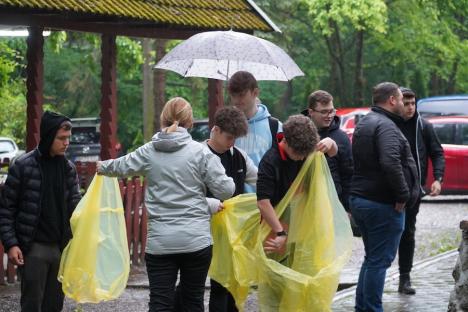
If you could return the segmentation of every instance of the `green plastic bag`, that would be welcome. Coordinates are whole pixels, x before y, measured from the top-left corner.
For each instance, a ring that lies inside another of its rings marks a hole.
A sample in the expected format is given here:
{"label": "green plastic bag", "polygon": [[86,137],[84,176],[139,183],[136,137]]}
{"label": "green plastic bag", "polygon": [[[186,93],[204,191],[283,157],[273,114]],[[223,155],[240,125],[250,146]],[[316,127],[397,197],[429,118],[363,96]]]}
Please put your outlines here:
{"label": "green plastic bag", "polygon": [[58,278],[62,283],[62,288],[66,296],[80,303],[90,302],[95,303],[115,299],[122,293],[126,286],[129,274],[130,262],[127,240],[123,207],[118,183],[116,178],[105,177],[96,174],[85,195],[79,203],[70,220],[73,237],[62,253]]}

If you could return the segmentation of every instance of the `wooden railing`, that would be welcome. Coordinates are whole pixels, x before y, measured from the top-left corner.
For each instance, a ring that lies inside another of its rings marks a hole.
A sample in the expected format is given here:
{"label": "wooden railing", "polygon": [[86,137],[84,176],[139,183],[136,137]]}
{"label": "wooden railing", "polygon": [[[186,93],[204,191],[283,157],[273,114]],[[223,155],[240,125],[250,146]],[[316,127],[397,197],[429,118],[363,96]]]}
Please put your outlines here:
{"label": "wooden railing", "polygon": [[[119,179],[119,183],[124,209],[128,248],[130,252],[132,266],[137,265],[142,265],[144,262],[144,253],[146,245],[147,223],[147,213],[144,204],[144,193],[145,185],[139,177],[135,177],[130,179]],[[0,262],[0,284],[13,283],[17,280],[15,266],[6,260],[6,252],[0,242],[0,255],[4,255]],[[94,163],[77,163],[77,170],[80,180],[81,187],[86,190],[92,180],[96,170]],[[3,185],[0,184],[0,192]]]}

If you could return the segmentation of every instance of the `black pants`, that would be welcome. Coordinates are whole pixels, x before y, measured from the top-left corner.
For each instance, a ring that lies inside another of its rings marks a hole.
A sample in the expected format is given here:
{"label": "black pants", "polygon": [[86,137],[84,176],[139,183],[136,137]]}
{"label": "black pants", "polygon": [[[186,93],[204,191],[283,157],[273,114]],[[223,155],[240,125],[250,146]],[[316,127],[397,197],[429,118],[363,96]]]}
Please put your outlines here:
{"label": "black pants", "polygon": [[64,296],[61,283],[58,281],[57,277],[60,264],[61,254],[58,244],[53,244],[33,243],[29,252],[25,255],[24,264],[21,268],[21,311],[26,312],[50,312],[61,311],[63,307]]}
{"label": "black pants", "polygon": [[210,283],[210,289],[209,312],[236,312],[238,311],[235,304],[235,300],[227,289],[217,282],[211,278]]}
{"label": "black pants", "polygon": [[413,261],[415,248],[415,242],[416,220],[417,214],[418,214],[421,201],[421,196],[416,202],[413,207],[409,207],[405,209],[405,228],[400,241],[398,253],[399,253],[399,268],[400,274],[405,274],[410,273],[413,265]]}
{"label": "black pants", "polygon": [[180,271],[180,311],[195,312],[199,311],[204,312],[204,299],[205,283],[212,256],[212,245],[196,252],[164,255],[158,255],[146,254],[145,257],[149,281],[150,293],[149,312],[169,311],[174,311],[175,289],[178,272]]}

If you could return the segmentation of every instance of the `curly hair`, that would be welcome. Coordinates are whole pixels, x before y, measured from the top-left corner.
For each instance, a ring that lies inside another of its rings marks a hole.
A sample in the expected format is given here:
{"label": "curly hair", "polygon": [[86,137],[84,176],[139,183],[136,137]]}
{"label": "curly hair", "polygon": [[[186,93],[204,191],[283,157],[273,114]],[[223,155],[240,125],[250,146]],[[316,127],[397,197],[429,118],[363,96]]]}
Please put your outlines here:
{"label": "curly hair", "polygon": [[283,125],[284,138],[285,138],[288,145],[296,153],[302,156],[306,156],[310,154],[314,149],[319,140],[317,129],[311,119],[305,116],[301,115],[294,115],[289,117]]}
{"label": "curly hair", "polygon": [[235,107],[223,107],[216,112],[214,119],[214,125],[220,128],[221,131],[228,133],[235,137],[239,137],[247,135],[248,130],[248,123],[244,113]]}

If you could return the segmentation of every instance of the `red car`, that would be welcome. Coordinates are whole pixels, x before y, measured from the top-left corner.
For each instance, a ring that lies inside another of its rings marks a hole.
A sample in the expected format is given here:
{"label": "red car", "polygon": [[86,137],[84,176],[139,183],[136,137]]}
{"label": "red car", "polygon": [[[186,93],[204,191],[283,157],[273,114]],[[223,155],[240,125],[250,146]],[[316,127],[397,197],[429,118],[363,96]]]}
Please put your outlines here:
{"label": "red car", "polygon": [[[426,119],[432,123],[444,150],[445,163],[445,172],[442,190],[442,194],[468,194],[468,116],[461,116],[451,117],[434,117]],[[430,187],[433,181],[432,170],[432,166],[429,161],[428,172],[428,177],[426,185]]]}
{"label": "red car", "polygon": [[336,114],[336,115],[340,117],[341,121],[340,127],[348,136],[351,141],[352,139],[356,121],[361,117],[365,115],[370,111],[370,107],[359,107],[357,108],[338,108]]}

